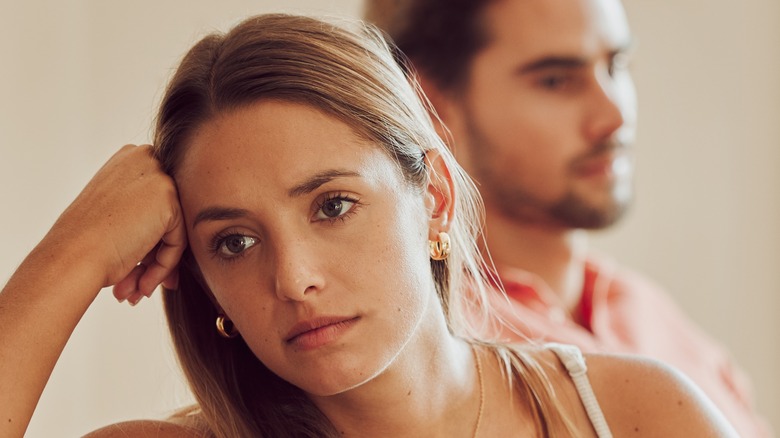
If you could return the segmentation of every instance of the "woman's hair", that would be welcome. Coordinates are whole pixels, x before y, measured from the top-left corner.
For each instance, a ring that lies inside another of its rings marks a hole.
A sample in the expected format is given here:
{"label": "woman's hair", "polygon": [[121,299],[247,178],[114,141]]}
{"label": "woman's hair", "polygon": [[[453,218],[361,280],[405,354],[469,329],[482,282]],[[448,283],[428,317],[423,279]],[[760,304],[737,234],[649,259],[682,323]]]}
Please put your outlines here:
{"label": "woman's hair", "polygon": [[[426,151],[437,150],[450,169],[456,194],[454,219],[450,230],[452,252],[446,261],[431,261],[432,276],[452,334],[473,340],[480,328],[469,322],[478,309],[485,310],[486,275],[476,242],[481,223],[481,203],[477,191],[435,132],[423,96],[408,74],[408,67],[395,63],[393,51],[373,27],[352,23],[353,29],[305,17],[276,14],[251,17],[224,34],[207,35],[186,54],[170,82],[160,106],[154,139],[155,151],[166,172],[174,176],[197,128],[217,116],[263,100],[285,101],[309,105],[347,124],[359,135],[382,148],[398,166],[408,184],[424,192],[429,179],[424,158]],[[215,436],[323,437],[339,435],[330,422],[299,389],[276,376],[263,365],[240,337],[230,340],[220,337],[214,327],[217,309],[191,253],[185,252],[179,271],[179,290],[163,290],[165,309],[177,354],[204,418]],[[515,351],[505,358],[509,373],[538,414],[540,427],[544,429],[548,418],[557,419],[554,408],[548,413],[550,386],[530,359]]]}

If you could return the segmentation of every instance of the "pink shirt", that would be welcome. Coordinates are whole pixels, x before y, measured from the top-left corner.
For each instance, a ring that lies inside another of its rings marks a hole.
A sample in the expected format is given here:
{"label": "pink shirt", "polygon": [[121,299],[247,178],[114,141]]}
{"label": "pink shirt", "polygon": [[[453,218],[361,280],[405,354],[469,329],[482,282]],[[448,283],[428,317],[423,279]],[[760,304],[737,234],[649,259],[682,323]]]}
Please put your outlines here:
{"label": "pink shirt", "polygon": [[[539,277],[529,272],[511,268],[499,268],[499,273],[510,300],[509,304],[496,293],[492,299],[493,308],[507,324],[512,324],[527,337],[533,340],[577,345],[586,352],[622,353],[646,355],[674,366],[690,377],[714,402],[743,437],[771,437],[769,425],[754,412],[751,403],[750,384],[746,376],[734,363],[725,349],[692,323],[660,288],[637,274],[617,267],[606,260],[593,258],[586,263],[585,282],[577,318],[584,323],[579,325],[556,301],[557,297]],[[506,341],[528,341],[505,327],[500,331],[499,338]]]}

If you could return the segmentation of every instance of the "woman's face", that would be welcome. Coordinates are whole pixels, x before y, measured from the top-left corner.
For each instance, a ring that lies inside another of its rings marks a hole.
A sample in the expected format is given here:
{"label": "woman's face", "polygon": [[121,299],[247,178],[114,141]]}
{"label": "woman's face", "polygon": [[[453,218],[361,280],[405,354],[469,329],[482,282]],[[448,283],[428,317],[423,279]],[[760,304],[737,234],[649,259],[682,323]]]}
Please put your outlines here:
{"label": "woman's face", "polygon": [[398,167],[378,146],[358,137],[348,125],[309,106],[275,101],[266,101],[219,116],[196,131],[176,177],[192,251],[211,291],[257,357],[278,376],[314,395],[331,395],[359,385],[384,371],[415,333],[426,312],[432,312],[435,294],[426,250],[430,207],[424,192],[406,184]]}

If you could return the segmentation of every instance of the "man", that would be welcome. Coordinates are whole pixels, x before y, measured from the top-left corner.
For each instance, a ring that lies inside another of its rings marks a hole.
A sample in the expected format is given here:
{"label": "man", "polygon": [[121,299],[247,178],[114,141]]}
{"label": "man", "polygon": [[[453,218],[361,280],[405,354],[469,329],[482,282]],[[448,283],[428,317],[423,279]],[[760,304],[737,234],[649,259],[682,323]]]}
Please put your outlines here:
{"label": "man", "polygon": [[770,436],[767,426],[751,409],[747,379],[735,368],[726,352],[685,317],[661,289],[646,280],[588,252],[586,230],[607,228],[620,218],[631,201],[633,166],[629,150],[634,138],[636,119],[635,93],[627,65],[632,40],[620,0],[367,0],[366,18],[386,31],[413,63],[422,86],[445,126],[440,132],[480,188],[486,207],[486,241],[510,300],[495,296],[494,305],[506,324],[499,336],[505,339],[537,339],[577,344],[586,351],[644,354],[676,366],[698,383],[744,437]]}

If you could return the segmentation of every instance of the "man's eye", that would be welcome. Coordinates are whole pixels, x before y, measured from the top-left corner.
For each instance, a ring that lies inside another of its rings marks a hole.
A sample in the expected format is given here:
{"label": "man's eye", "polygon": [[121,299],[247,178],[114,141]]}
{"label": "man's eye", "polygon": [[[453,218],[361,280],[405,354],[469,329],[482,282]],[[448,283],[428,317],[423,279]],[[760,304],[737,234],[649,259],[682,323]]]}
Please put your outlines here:
{"label": "man's eye", "polygon": [[566,75],[556,74],[558,75],[550,75],[542,77],[539,81],[539,84],[544,88],[551,90],[557,90],[562,88],[566,86],[570,82],[570,78]]}
{"label": "man's eye", "polygon": [[316,214],[316,219],[321,220],[330,220],[338,218],[346,214],[352,209],[356,202],[356,201],[342,197],[336,197],[326,200],[321,204]]}
{"label": "man's eye", "polygon": [[231,235],[222,239],[219,245],[218,250],[221,256],[229,258],[240,254],[257,243],[257,239],[248,236],[240,235]]}

